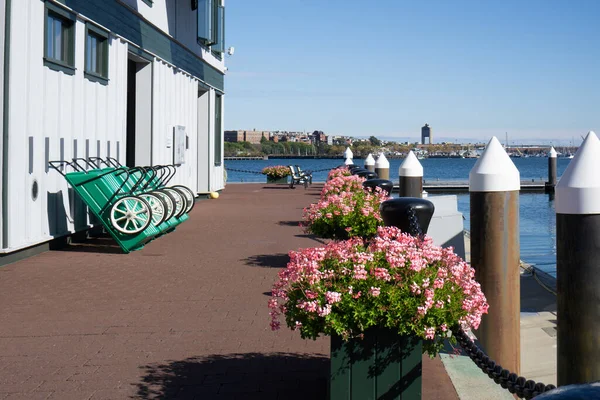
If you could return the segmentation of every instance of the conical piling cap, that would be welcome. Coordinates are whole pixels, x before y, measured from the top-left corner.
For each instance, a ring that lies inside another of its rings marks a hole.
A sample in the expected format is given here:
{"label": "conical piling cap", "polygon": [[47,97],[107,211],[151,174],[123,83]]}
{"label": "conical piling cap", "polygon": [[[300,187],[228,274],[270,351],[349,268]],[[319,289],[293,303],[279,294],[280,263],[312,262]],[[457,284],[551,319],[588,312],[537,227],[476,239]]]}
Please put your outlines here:
{"label": "conical piling cap", "polygon": [[365,160],[365,163],[363,164],[370,166],[374,166],[375,164],[375,160],[370,152],[369,154]]}
{"label": "conical piling cap", "polygon": [[344,153],[344,157],[348,159],[353,159],[353,153],[350,148],[351,147],[347,147]]}
{"label": "conical piling cap", "polygon": [[377,159],[376,163],[375,164],[375,168],[382,169],[389,169],[390,165],[389,161],[387,159],[383,153],[381,153]]}
{"label": "conical piling cap", "polygon": [[415,155],[413,151],[410,151],[405,159],[402,163],[399,168],[399,176],[404,177],[423,177],[423,168],[417,157]]}
{"label": "conical piling cap", "polygon": [[353,161],[352,159],[348,157],[348,159],[347,157],[344,164],[347,165],[353,165]]}
{"label": "conical piling cap", "polygon": [[553,148],[555,147],[551,147],[550,152],[549,150],[548,157],[551,158],[557,158],[557,153],[555,149]]}
{"label": "conical piling cap", "polygon": [[520,173],[496,137],[494,136],[489,142],[483,154],[478,160],[470,172],[469,177],[469,192],[489,192],[516,191],[520,190]]}
{"label": "conical piling cap", "polygon": [[556,199],[555,208],[557,214],[600,214],[600,181],[597,174],[600,169],[600,141],[594,132],[590,131],[560,179],[556,187]]}

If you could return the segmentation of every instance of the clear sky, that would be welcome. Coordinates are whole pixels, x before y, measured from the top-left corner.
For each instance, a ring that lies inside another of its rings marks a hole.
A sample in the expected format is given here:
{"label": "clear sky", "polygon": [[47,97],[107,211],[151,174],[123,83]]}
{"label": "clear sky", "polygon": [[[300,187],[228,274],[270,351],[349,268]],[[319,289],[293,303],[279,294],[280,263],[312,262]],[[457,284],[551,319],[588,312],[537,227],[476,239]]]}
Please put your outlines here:
{"label": "clear sky", "polygon": [[421,0],[417,1],[391,0],[227,0],[226,46],[235,46],[235,54],[227,57],[225,129],[290,130],[321,130],[328,134],[388,137],[418,137],[423,123],[430,123],[436,137],[473,138],[484,140],[495,134],[503,139],[507,131],[510,139],[545,138],[577,140],[589,130],[600,130],[600,0]]}

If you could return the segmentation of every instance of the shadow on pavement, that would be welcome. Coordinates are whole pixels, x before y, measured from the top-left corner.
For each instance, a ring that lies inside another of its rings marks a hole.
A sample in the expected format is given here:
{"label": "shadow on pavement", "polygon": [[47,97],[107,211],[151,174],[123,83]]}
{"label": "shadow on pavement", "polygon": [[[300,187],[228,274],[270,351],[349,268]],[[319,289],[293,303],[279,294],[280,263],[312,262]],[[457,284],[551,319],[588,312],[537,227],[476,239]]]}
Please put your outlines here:
{"label": "shadow on pavement", "polygon": [[80,242],[72,243],[54,249],[60,251],[77,252],[91,253],[112,254],[125,254],[121,248],[116,243],[112,238],[107,238],[103,237],[99,238],[88,239]]}
{"label": "shadow on pavement", "polygon": [[162,364],[154,364],[141,367],[144,371],[142,382],[137,384],[137,398],[142,399],[235,399],[268,399],[272,398],[289,399],[326,399],[329,368],[329,359],[320,355],[281,353],[245,353],[243,354],[209,355],[205,357],[194,357]]}
{"label": "shadow on pavement", "polygon": [[285,268],[290,259],[288,254],[278,253],[280,254],[262,255],[257,255],[253,256],[241,261],[246,261],[246,264],[252,266],[264,267],[277,268]]}
{"label": "shadow on pavement", "polygon": [[302,221],[296,220],[294,221],[280,221],[279,220],[278,225],[284,226],[288,226],[299,227],[301,222]]}

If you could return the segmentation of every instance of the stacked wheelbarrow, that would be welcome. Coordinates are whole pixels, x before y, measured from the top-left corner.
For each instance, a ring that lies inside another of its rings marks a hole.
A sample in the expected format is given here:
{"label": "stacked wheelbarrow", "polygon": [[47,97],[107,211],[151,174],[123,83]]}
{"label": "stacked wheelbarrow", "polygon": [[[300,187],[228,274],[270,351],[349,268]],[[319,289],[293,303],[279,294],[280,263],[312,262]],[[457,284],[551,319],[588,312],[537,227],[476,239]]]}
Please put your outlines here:
{"label": "stacked wheelbarrow", "polygon": [[105,229],[115,240],[126,253],[140,249],[148,242],[174,230],[176,226],[188,219],[188,214],[194,206],[195,196],[190,189],[182,185],[166,186],[176,172],[176,166],[168,165],[132,168],[123,166],[114,158],[103,159],[92,157],[87,159],[77,158],[70,161],[50,161],[49,165],[64,176],[67,181],[88,207],[89,211],[100,220]]}

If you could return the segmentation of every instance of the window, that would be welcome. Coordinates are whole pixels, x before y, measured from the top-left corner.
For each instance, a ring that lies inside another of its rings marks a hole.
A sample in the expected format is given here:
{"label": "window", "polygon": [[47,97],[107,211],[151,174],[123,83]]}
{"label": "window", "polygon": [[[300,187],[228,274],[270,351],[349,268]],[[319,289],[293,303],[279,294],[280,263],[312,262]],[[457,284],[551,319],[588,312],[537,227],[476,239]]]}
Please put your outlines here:
{"label": "window", "polygon": [[75,68],[75,15],[46,1],[45,16],[44,62],[49,68],[57,69],[70,74],[74,74]]}
{"label": "window", "polygon": [[223,139],[222,130],[222,96],[217,94],[215,100],[215,119],[214,142],[214,158],[215,162],[214,163],[215,166],[220,166],[222,161],[222,143]]}
{"label": "window", "polygon": [[220,0],[198,0],[197,13],[198,42],[206,46],[211,46],[212,51],[218,53],[218,55],[224,52],[225,46],[224,38],[225,34],[225,8],[221,4]]}
{"label": "window", "polygon": [[85,61],[85,75],[88,79],[106,84],[108,80],[108,41],[109,33],[93,25],[88,23],[86,26]]}

